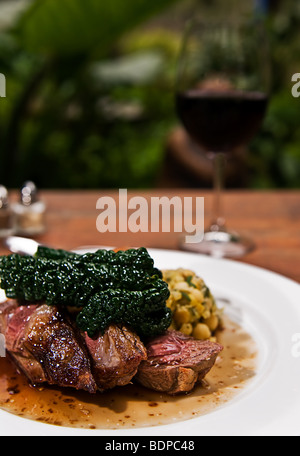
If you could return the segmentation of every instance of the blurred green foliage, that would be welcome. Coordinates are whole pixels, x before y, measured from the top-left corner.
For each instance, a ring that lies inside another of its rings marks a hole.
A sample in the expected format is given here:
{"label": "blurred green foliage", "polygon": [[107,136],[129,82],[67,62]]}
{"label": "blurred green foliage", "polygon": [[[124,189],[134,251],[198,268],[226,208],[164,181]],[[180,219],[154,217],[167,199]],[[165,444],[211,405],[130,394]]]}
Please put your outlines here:
{"label": "blurred green foliage", "polygon": [[[42,188],[133,188],[154,186],[164,158],[164,144],[169,131],[176,125],[173,97],[174,70],[181,36],[181,29],[177,33],[165,28],[141,28],[148,18],[175,4],[177,0],[129,0],[111,0],[107,2],[96,0],[13,0],[0,3],[0,72],[7,76],[7,98],[0,99],[0,182],[10,188],[20,186],[24,180],[33,179]],[[300,7],[291,0],[285,0],[278,12],[270,18],[270,31],[272,43],[273,91],[269,110],[262,131],[251,144],[249,157],[250,179],[248,185],[254,187],[300,187],[300,101],[291,96],[291,75],[300,71],[300,43],[298,36],[300,25]],[[4,18],[4,5],[11,3],[8,16]]]}
{"label": "blurred green foliage", "polygon": [[173,121],[173,107],[170,64],[175,53],[169,36],[151,36],[151,46],[146,46],[147,34],[143,36],[144,46],[129,36],[132,29],[160,10],[175,2],[175,0],[157,0],[150,2],[143,0],[101,2],[94,0],[67,0],[34,0],[24,4],[25,11],[12,22],[12,26],[1,31],[0,42],[0,69],[7,77],[7,98],[0,100],[0,131],[1,157],[0,182],[9,187],[20,186],[25,179],[32,179],[41,187],[70,188],[148,187],[153,185],[163,156],[163,142],[167,131]]}
{"label": "blurred green foliage", "polygon": [[249,157],[249,164],[251,171],[250,186],[257,188],[300,188],[300,98],[293,98],[291,91],[293,86],[292,75],[300,72],[300,42],[299,38],[300,22],[300,3],[289,0],[282,0],[277,10],[269,19],[272,69],[271,73],[272,83],[272,89],[269,109],[262,129],[251,145]]}

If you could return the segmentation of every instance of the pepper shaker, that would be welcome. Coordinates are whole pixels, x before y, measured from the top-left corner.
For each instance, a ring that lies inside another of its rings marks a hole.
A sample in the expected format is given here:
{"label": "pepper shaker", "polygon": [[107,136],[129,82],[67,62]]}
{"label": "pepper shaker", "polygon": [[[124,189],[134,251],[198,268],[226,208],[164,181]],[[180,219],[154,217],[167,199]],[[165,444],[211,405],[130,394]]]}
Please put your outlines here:
{"label": "pepper shaker", "polygon": [[15,216],[16,234],[24,236],[33,236],[41,234],[45,231],[45,209],[46,211],[45,203],[39,199],[37,189],[35,185],[32,181],[26,181],[21,189],[19,202],[14,205],[13,208]]}
{"label": "pepper shaker", "polygon": [[0,188],[0,238],[4,238],[13,234],[14,230],[14,221],[13,212],[9,204],[8,195],[8,193],[7,188],[1,185]]}

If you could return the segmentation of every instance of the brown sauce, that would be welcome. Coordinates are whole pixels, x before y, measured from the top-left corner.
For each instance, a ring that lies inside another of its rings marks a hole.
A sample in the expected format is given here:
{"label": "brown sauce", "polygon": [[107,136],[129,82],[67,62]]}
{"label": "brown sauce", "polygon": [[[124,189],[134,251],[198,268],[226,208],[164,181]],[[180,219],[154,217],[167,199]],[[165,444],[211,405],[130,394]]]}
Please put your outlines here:
{"label": "brown sauce", "polygon": [[25,377],[17,372],[8,357],[0,359],[0,408],[10,413],[29,419],[60,426],[94,429],[124,429],[168,424],[189,419],[212,412],[218,407],[226,403],[238,394],[255,374],[257,349],[254,341],[249,334],[236,324],[225,318],[224,323],[224,329],[218,333],[218,341],[224,346],[224,350],[220,355],[215,365],[203,382],[196,387],[193,392],[186,395],[173,397],[148,390],[138,385],[132,384],[103,393],[98,393],[94,395],[69,389],[62,389],[45,386],[39,388],[30,386]]}

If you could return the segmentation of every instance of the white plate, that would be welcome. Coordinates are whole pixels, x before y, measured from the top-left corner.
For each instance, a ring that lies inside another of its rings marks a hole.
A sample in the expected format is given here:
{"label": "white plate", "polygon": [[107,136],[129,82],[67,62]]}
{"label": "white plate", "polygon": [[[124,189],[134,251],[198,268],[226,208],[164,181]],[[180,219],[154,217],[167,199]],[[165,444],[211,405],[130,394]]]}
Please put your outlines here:
{"label": "white plate", "polygon": [[183,267],[193,270],[204,279],[217,299],[229,300],[230,304],[226,306],[226,311],[231,318],[238,321],[254,338],[259,349],[258,365],[256,375],[234,399],[208,414],[194,419],[169,425],[131,430],[86,430],[58,427],[21,418],[0,410],[0,435],[88,435],[121,436],[168,436],[261,435],[274,436],[278,435],[293,436],[300,435],[300,343],[300,285],[277,274],[255,267],[229,260],[219,260],[196,254],[163,250],[149,249],[157,267],[161,269]]}

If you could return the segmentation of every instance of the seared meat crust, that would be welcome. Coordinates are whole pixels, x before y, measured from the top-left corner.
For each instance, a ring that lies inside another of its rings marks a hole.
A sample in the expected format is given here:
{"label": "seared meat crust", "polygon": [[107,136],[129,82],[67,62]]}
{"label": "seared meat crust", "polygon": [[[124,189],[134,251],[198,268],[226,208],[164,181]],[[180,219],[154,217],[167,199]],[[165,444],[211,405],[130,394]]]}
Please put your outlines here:
{"label": "seared meat crust", "polygon": [[33,317],[28,324],[26,341],[25,339],[25,345],[43,367],[46,379],[49,384],[54,384],[60,386],[68,386],[85,390],[91,393],[95,393],[97,389],[95,381],[92,375],[90,361],[85,349],[79,337],[77,337],[74,329],[62,315],[55,306],[42,305],[37,308]]}
{"label": "seared meat crust", "polygon": [[33,385],[46,382],[54,385],[86,390],[91,393],[96,392],[97,387],[91,372],[90,361],[80,337],[78,338],[72,326],[54,306],[40,305],[23,306],[12,308],[10,314],[5,310],[7,306],[2,304],[0,308],[2,324],[5,329],[6,348],[16,364],[25,374]]}

